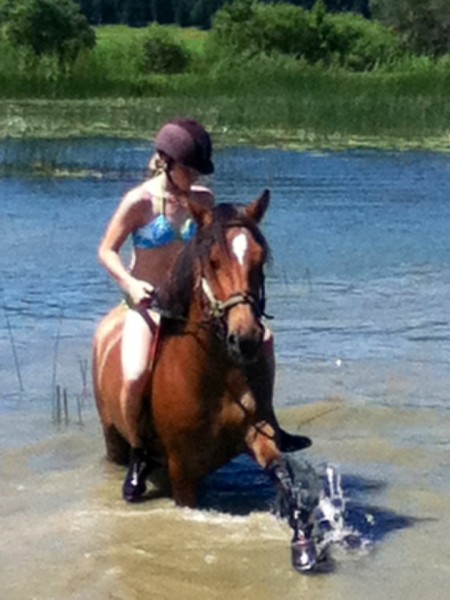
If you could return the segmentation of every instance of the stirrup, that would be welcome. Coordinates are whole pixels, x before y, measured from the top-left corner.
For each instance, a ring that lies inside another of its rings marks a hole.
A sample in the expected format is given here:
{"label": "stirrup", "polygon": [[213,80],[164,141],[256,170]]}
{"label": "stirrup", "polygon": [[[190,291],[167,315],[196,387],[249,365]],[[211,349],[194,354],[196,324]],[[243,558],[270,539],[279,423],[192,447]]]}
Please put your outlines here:
{"label": "stirrup", "polygon": [[137,448],[131,449],[130,458],[130,462],[127,474],[123,486],[123,498],[128,502],[134,502],[139,501],[146,491],[146,478],[148,470],[147,459],[144,450]]}

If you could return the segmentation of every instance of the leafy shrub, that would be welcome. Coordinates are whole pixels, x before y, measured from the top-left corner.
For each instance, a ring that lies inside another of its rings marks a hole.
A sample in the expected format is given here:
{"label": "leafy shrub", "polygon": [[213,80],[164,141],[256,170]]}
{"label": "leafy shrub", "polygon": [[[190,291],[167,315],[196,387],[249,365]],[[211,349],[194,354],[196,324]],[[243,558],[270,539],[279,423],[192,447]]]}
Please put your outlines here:
{"label": "leafy shrub", "polygon": [[139,65],[142,73],[176,74],[186,71],[190,63],[190,55],[185,45],[176,40],[167,28],[159,25],[153,25],[148,28],[148,33],[142,44],[139,59]]}
{"label": "leafy shrub", "polygon": [[259,38],[258,24],[256,20],[257,11],[255,2],[252,0],[235,0],[234,2],[227,4],[220,10],[216,14],[213,20],[213,26],[210,32],[206,50],[207,54],[211,56],[253,56],[259,53],[261,44]]}
{"label": "leafy shrub", "polygon": [[266,4],[258,3],[251,0],[236,0],[217,12],[210,35],[210,51],[218,55],[251,58],[262,53],[268,54],[279,53],[303,59],[312,64],[317,63],[340,66],[353,70],[368,70],[382,64],[387,64],[396,60],[403,53],[400,40],[393,31],[378,23],[371,22],[354,13],[334,14],[327,13],[323,0],[319,0],[310,12],[288,3]]}
{"label": "leafy shrub", "polygon": [[255,16],[256,27],[260,41],[260,49],[266,53],[277,52],[292,55],[296,57],[310,56],[318,43],[317,31],[312,25],[310,12],[288,3],[262,5],[258,7]]}
{"label": "leafy shrub", "polygon": [[322,45],[326,61],[356,71],[369,70],[379,65],[388,65],[397,61],[404,52],[400,38],[390,29],[376,22],[368,21],[361,16],[349,13],[335,15],[326,15],[322,25],[321,32]]}
{"label": "leafy shrub", "polygon": [[450,52],[450,5],[448,0],[371,0],[370,5],[373,18],[379,20],[383,23],[394,28],[405,42],[409,49],[414,53],[425,54],[432,57],[438,57]]}
{"label": "leafy shrub", "polygon": [[39,59],[44,56],[56,56],[60,68],[66,68],[72,65],[83,50],[93,48],[96,42],[95,33],[81,13],[78,4],[72,0],[19,0],[15,2],[8,0],[2,0],[0,7],[0,14],[5,38],[15,47],[31,51],[34,56]]}

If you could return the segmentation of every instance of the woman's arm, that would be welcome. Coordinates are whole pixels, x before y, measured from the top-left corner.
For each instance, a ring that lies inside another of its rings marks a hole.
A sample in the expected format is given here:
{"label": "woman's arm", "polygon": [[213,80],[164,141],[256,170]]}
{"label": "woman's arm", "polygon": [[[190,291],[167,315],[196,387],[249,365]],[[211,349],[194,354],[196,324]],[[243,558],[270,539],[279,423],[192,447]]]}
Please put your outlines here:
{"label": "woman's arm", "polygon": [[110,274],[118,283],[125,293],[129,295],[134,303],[138,304],[149,297],[153,291],[151,284],[135,279],[129,272],[122,262],[119,252],[129,235],[136,229],[143,225],[151,218],[152,207],[147,195],[143,195],[142,188],[136,188],[126,194],[110,221],[98,250],[98,257],[100,262]]}

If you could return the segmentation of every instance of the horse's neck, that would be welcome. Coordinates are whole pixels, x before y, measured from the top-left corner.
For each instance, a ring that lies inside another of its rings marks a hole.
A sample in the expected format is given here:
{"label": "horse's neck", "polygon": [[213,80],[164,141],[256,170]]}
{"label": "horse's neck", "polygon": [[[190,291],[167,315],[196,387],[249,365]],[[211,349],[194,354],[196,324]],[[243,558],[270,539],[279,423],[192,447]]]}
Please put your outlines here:
{"label": "horse's neck", "polygon": [[204,347],[210,349],[210,359],[217,358],[222,361],[226,358],[224,343],[217,334],[217,328],[218,324],[214,323],[213,319],[209,316],[208,311],[205,307],[203,302],[200,297],[200,291],[194,295],[189,308],[187,320],[187,331],[194,332]]}
{"label": "horse's neck", "polygon": [[197,329],[203,333],[202,337],[205,337],[210,334],[212,330],[210,324],[208,323],[206,314],[200,298],[199,293],[195,293],[190,303],[187,318],[187,323],[190,329]]}

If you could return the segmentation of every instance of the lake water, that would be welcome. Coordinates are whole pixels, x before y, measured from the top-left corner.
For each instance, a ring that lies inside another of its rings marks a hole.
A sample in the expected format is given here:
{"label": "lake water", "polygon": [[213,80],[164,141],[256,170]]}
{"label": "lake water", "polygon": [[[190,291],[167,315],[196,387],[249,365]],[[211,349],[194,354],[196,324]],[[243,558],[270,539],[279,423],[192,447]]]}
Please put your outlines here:
{"label": "lake water", "polygon": [[[263,226],[274,255],[267,276],[267,311],[275,317],[270,324],[275,333],[278,363],[276,407],[283,424],[312,436],[315,444],[304,454],[309,463],[334,462],[341,468],[355,519],[363,514],[366,524],[375,519],[371,537],[376,550],[365,553],[338,553],[336,572],[310,580],[290,570],[286,526],[265,510],[242,516],[220,511],[220,482],[210,494],[219,494],[219,510],[180,511],[167,498],[131,508],[120,500],[121,471],[104,463],[101,436],[90,393],[88,366],[92,333],[100,317],[120,299],[120,293],[96,262],[96,249],[107,222],[124,192],[142,179],[151,148],[147,144],[110,140],[82,140],[74,142],[0,142],[0,162],[5,176],[0,179],[1,232],[0,402],[3,499],[0,581],[8,599],[39,598],[255,598],[362,598],[444,598],[450,577],[449,439],[450,339],[450,157],[442,154],[360,151],[326,154],[240,148],[216,152],[216,174],[208,181],[219,201],[250,201],[266,187],[272,190],[272,201]],[[56,385],[68,394],[68,423],[54,423]],[[31,164],[38,173],[49,165],[77,175],[53,178],[29,175]],[[238,466],[238,481],[249,465]]]}

